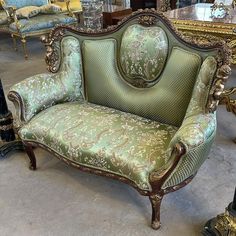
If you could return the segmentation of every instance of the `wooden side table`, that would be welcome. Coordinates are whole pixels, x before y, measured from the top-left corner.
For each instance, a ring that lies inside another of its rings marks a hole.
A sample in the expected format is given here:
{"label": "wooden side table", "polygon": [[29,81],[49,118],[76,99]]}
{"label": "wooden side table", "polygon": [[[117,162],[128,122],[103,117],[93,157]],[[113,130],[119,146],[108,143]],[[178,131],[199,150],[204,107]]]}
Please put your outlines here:
{"label": "wooden side table", "polygon": [[132,9],[128,7],[126,7],[115,5],[106,5],[106,3],[103,7],[103,21],[104,27],[115,24],[124,17],[130,15],[132,13]]}

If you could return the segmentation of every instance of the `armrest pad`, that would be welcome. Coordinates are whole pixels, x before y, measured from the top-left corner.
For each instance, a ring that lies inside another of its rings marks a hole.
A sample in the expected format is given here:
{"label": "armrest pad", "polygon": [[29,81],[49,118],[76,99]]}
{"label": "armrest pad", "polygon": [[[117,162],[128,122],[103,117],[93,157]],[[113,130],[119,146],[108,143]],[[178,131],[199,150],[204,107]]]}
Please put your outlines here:
{"label": "armrest pad", "polygon": [[186,149],[186,152],[190,151],[189,150],[198,146],[205,142],[215,131],[216,127],[216,117],[215,113],[201,114],[203,113],[200,114],[191,116],[185,119],[181,126],[170,142],[170,146],[173,147],[176,143],[180,142],[183,143]]}
{"label": "armrest pad", "polygon": [[178,164],[165,182],[162,186],[163,189],[173,186],[175,186],[185,181],[192,176],[195,175],[198,170],[207,157],[208,155],[215,136],[216,126],[216,120],[215,113],[203,114],[201,114],[190,116],[184,120],[183,124],[172,139],[169,146],[172,150],[180,141],[184,146],[186,151],[184,155],[179,160]]}
{"label": "armrest pad", "polygon": [[68,76],[66,72],[62,72],[57,74],[42,74],[36,75],[25,80],[17,84],[12,87],[9,93],[9,99],[14,100],[18,100],[20,111],[20,119],[25,122],[29,121],[32,117],[40,111],[57,103],[64,102],[73,101],[77,100],[80,96],[80,83],[75,84],[70,80],[64,81],[64,78]]}
{"label": "armrest pad", "polygon": [[42,110],[55,104],[65,102],[73,101],[83,98],[81,88],[82,87],[81,60],[79,42],[76,38],[69,36],[62,39],[61,47],[63,54],[62,63],[60,67],[60,71],[55,74],[39,74],[24,80],[19,83],[15,85],[11,88],[9,93],[8,98],[13,101],[16,107],[18,117],[18,122],[25,122],[29,121],[32,117]]}

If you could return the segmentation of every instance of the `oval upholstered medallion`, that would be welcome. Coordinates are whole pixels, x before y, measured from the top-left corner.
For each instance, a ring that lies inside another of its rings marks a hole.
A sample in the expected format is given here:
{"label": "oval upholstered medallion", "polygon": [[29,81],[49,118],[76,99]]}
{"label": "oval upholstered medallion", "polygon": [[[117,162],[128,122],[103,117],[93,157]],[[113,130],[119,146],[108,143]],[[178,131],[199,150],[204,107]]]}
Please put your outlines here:
{"label": "oval upholstered medallion", "polygon": [[161,28],[157,26],[149,27],[144,27],[140,25],[136,24],[127,28],[122,38],[120,53],[120,57],[121,67],[128,81],[133,85],[140,87],[148,87],[154,83],[158,78],[164,67],[168,52],[168,40],[165,31]]}

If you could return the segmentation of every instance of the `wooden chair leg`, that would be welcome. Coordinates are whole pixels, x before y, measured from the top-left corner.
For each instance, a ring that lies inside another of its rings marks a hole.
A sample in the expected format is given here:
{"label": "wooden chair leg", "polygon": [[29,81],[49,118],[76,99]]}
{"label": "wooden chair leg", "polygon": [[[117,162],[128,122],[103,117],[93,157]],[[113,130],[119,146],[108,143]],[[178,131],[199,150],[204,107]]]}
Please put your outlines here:
{"label": "wooden chair leg", "polygon": [[21,40],[24,54],[26,61],[28,58],[28,54],[26,45],[26,41],[25,37],[22,37]]}
{"label": "wooden chair leg", "polygon": [[18,50],[17,45],[16,38],[14,34],[11,34],[11,38],[12,36],[14,50],[17,51]]}
{"label": "wooden chair leg", "polygon": [[25,150],[30,160],[30,162],[29,169],[32,170],[36,170],[36,161],[35,154],[34,154],[32,146],[24,144]]}
{"label": "wooden chair leg", "polygon": [[160,209],[161,203],[163,196],[156,194],[152,195],[149,196],[149,197],[152,207],[152,218],[151,227],[156,230],[160,228],[161,225],[160,220]]}

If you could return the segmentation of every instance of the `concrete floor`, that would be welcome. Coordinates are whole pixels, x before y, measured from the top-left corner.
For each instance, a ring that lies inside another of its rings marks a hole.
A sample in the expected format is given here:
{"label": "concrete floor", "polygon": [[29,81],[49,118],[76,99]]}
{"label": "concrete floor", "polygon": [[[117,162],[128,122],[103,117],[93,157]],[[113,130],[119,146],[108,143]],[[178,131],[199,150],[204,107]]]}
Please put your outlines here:
{"label": "concrete floor", "polygon": [[[229,113],[223,107],[218,110],[218,130],[217,137],[208,159],[204,164],[195,178],[189,185],[182,189],[166,196],[163,201],[161,210],[162,226],[159,231],[155,231],[150,228],[151,208],[148,198],[140,195],[132,188],[120,182],[86,173],[81,172],[60,162],[55,157],[37,148],[36,153],[39,168],[36,172],[28,171],[28,160],[25,153],[21,152],[13,153],[6,159],[0,161],[0,236],[55,236],[94,235],[125,235],[190,236],[199,235],[205,222],[209,219],[224,211],[224,209],[232,199],[236,180],[236,146],[231,139],[236,136],[236,117]],[[12,48],[11,40],[8,36],[0,35],[0,73],[6,94],[11,85],[29,76],[47,71],[43,58],[45,51],[43,46],[37,38],[29,41],[30,56],[29,60],[25,61],[21,52],[15,53]],[[236,69],[232,74],[230,84],[236,84]],[[12,105],[9,101],[9,106],[12,111]]]}

